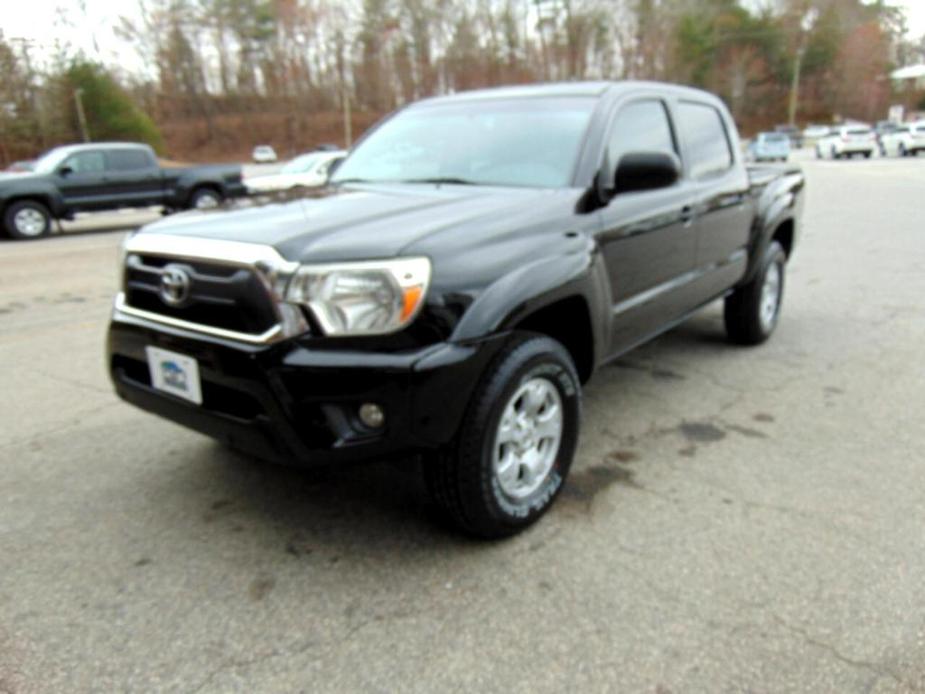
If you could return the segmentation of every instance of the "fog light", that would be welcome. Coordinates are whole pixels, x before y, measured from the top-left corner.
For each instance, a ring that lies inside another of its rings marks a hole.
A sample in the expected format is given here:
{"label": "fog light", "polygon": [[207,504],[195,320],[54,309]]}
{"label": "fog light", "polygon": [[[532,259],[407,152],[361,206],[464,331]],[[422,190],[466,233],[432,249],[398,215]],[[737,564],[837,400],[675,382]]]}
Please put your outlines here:
{"label": "fog light", "polygon": [[359,416],[364,425],[370,428],[377,429],[383,426],[385,419],[384,411],[381,407],[373,403],[363,403],[359,409]]}

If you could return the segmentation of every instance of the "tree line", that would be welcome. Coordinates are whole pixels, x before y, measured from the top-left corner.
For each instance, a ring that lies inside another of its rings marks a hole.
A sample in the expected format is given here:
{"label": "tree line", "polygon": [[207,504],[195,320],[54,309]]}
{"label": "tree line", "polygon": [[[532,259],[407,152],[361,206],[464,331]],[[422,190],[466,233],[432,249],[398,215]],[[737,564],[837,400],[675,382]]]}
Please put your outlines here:
{"label": "tree line", "polygon": [[[849,117],[867,120],[883,118],[894,97],[888,75],[893,67],[923,60],[923,44],[908,40],[903,12],[879,0],[869,4],[856,0],[482,0],[139,0],[137,10],[121,18],[114,30],[126,49],[136,52],[143,70],[133,72],[100,63],[96,56],[63,52],[42,71],[25,45],[0,37],[0,159],[29,155],[56,142],[81,139],[79,111],[82,102],[93,138],[130,137],[147,141],[178,158],[204,153],[240,155],[259,138],[285,150],[309,147],[312,139],[343,141],[342,113],[348,108],[355,131],[384,114],[417,98],[494,85],[556,80],[609,79],[657,79],[703,87],[721,95],[746,131],[788,121],[792,112],[799,123]],[[790,99],[798,86],[799,100]]]}

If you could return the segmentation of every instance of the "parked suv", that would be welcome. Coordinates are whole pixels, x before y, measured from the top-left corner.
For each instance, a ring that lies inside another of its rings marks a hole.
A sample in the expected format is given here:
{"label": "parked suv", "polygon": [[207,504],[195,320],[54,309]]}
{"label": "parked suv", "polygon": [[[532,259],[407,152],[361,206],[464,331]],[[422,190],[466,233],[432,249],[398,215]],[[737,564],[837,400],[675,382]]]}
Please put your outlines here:
{"label": "parked suv", "polygon": [[355,145],[324,195],[259,208],[164,220],[143,229],[125,242],[124,276],[111,318],[107,359],[117,393],[128,402],[261,457],[291,464],[337,463],[419,452],[429,489],[453,523],[476,536],[499,537],[520,531],[547,511],[564,486],[580,435],[582,386],[597,368],[670,328],[715,299],[724,299],[726,331],[735,343],[755,345],[772,335],[780,317],[787,262],[797,243],[804,180],[799,169],[745,168],[734,122],[720,100],[706,92],[664,84],[590,82],[507,88],[457,94],[409,105],[387,119]]}
{"label": "parked suv", "polygon": [[857,155],[870,158],[873,154],[877,145],[876,137],[873,130],[866,126],[854,126],[833,127],[828,135],[818,140],[815,147],[816,158],[822,158],[831,157],[832,159],[851,158]]}
{"label": "parked suv", "polygon": [[921,151],[925,151],[925,120],[914,123],[897,125],[892,132],[885,134],[881,136],[881,144],[884,156],[915,156]]}
{"label": "parked suv", "polygon": [[786,162],[790,154],[790,139],[786,134],[774,132],[761,132],[749,144],[747,150],[750,159],[757,162],[766,161],[781,161]]}

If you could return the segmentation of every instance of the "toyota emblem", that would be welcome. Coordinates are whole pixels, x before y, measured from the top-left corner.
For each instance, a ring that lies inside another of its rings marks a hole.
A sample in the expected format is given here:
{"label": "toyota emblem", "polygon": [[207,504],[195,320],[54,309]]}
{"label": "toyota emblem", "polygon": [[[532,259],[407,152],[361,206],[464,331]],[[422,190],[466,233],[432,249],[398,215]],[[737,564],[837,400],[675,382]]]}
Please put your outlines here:
{"label": "toyota emblem", "polygon": [[172,307],[181,307],[188,299],[190,294],[191,284],[191,279],[187,270],[180,266],[171,264],[164,267],[161,275],[159,295],[163,302]]}

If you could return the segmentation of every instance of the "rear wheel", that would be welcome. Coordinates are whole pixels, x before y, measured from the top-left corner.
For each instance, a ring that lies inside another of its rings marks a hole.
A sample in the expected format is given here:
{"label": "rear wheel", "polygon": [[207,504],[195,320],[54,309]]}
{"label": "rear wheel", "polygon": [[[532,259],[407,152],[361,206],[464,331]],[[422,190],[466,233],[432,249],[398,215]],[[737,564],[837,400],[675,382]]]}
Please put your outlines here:
{"label": "rear wheel", "polygon": [[786,261],[786,254],[778,242],[772,241],[766,252],[760,269],[749,283],[739,288],[725,300],[724,311],[725,326],[730,340],[736,343],[746,345],[755,345],[766,341],[777,327],[783,296]]}
{"label": "rear wheel", "polygon": [[466,533],[485,538],[499,538],[517,533],[536,521],[550,507],[564,484],[578,442],[580,411],[580,382],[570,356],[562,345],[548,337],[523,333],[518,334],[487,371],[474,392],[456,440],[424,462],[425,479],[433,498],[452,524]]}
{"label": "rear wheel", "polygon": [[9,236],[15,239],[33,239],[47,235],[51,229],[51,216],[47,207],[40,202],[31,200],[23,200],[9,205],[4,214],[4,229]]}
{"label": "rear wheel", "polygon": [[193,209],[202,210],[215,209],[222,203],[222,196],[218,191],[211,188],[200,188],[195,190],[190,198],[189,208]]}
{"label": "rear wheel", "polygon": [[907,157],[908,155],[908,151],[905,146],[905,144],[901,142],[898,147],[898,152],[899,156],[903,157]]}

